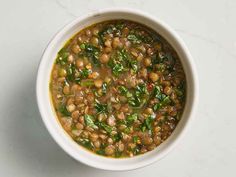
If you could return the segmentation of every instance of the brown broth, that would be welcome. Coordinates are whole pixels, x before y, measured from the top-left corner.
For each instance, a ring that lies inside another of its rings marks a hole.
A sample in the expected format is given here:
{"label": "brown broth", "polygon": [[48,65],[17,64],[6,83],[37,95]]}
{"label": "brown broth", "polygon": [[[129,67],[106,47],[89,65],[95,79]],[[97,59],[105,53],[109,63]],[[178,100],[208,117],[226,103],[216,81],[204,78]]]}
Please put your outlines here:
{"label": "brown broth", "polygon": [[130,157],[148,152],[154,149],[169,137],[177,125],[180,119],[184,108],[186,92],[186,84],[185,75],[180,61],[176,52],[165,39],[156,32],[145,26],[135,22],[124,20],[115,20],[113,21],[107,21],[92,25],[82,30],[72,37],[59,52],[52,70],[50,89],[52,100],[58,119],[65,130],[71,137],[76,142],[91,151],[97,154],[109,157]]}

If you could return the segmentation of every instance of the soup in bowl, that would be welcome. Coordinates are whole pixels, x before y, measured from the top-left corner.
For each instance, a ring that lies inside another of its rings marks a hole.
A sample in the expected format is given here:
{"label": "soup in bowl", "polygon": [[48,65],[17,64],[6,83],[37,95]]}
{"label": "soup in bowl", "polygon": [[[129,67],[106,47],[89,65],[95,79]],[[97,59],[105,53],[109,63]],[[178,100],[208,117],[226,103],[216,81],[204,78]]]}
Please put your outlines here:
{"label": "soup in bowl", "polygon": [[131,12],[127,10],[108,10],[103,12],[96,13],[76,20],[61,30],[50,43],[43,56],[39,69],[37,84],[37,95],[39,107],[43,119],[49,131],[60,146],[74,158],[93,167],[112,170],[126,170],[141,167],[151,163],[159,159],[171,149],[183,133],[192,114],[196,100],[197,89],[195,71],[191,57],[183,43],[169,27],[147,15],[140,12]]}

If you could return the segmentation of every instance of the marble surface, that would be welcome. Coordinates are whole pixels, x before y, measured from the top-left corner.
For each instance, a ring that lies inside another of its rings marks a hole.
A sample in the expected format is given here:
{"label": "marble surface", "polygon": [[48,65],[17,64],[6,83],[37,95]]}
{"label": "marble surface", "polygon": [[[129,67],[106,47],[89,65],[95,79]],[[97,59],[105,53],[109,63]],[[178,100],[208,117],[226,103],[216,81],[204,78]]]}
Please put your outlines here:
{"label": "marble surface", "polygon": [[[9,177],[42,177],[60,177],[64,176],[71,177],[102,177],[111,176],[136,177],[147,176],[152,177],[156,176],[165,177],[207,177],[211,176],[218,177],[224,176],[231,177],[236,176],[236,142],[235,138],[236,132],[236,117],[235,104],[236,96],[235,92],[236,88],[236,0],[230,0],[160,0],[60,0],[35,0],[7,1],[1,0],[0,11],[0,19],[1,23],[0,32],[0,130],[0,176]],[[109,172],[88,167],[75,161],[60,149],[50,136],[43,124],[37,108],[35,96],[35,83],[37,67],[44,49],[52,36],[62,27],[76,17],[95,9],[99,9],[105,7],[132,7],[148,12],[163,20],[173,27],[186,43],[194,57],[197,67],[200,85],[200,100],[198,110],[193,125],[179,145],[161,161],[139,170],[124,172]]]}

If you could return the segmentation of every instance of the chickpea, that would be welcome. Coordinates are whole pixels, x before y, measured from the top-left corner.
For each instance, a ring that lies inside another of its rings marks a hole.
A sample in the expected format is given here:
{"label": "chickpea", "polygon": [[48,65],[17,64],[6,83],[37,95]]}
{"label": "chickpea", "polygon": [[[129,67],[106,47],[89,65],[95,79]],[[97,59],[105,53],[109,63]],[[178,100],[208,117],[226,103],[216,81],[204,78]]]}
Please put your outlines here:
{"label": "chickpea", "polygon": [[111,41],[110,40],[106,40],[104,44],[105,44],[105,46],[110,48],[111,46]]}
{"label": "chickpea", "polygon": [[141,52],[136,59],[138,59],[136,60],[140,62],[143,58],[143,54]]}
{"label": "chickpea", "polygon": [[65,85],[63,89],[63,93],[66,95],[70,93],[70,87],[67,85]]}
{"label": "chickpea", "polygon": [[103,114],[99,114],[98,117],[98,121],[100,121],[100,122],[106,119],[107,117],[107,115],[102,113]]}
{"label": "chickpea", "polygon": [[93,79],[94,79],[98,78],[99,74],[98,72],[91,72],[93,73],[89,74],[88,78]]}
{"label": "chickpea", "polygon": [[164,89],[164,93],[167,95],[170,95],[172,92],[172,88],[168,86],[167,85]]}
{"label": "chickpea", "polygon": [[151,82],[156,82],[159,78],[158,74],[153,72],[152,71],[149,75],[149,78],[153,81]]}
{"label": "chickpea", "polygon": [[103,63],[107,63],[109,60],[109,56],[106,54],[102,54],[100,57],[100,62]]}
{"label": "chickpea", "polygon": [[76,108],[77,107],[73,104],[68,104],[70,105],[66,105],[68,106],[66,107],[69,112],[73,112]]}
{"label": "chickpea", "polygon": [[100,79],[96,79],[98,80],[94,80],[94,83],[95,87],[99,88],[102,87],[103,83],[104,82]]}
{"label": "chickpea", "polygon": [[84,63],[82,59],[77,59],[76,61],[76,65],[77,69],[82,69],[84,67]]}
{"label": "chickpea", "polygon": [[84,120],[84,116],[80,116],[79,118],[79,122],[84,125],[85,124]]}
{"label": "chickpea", "polygon": [[127,128],[128,127],[124,124],[122,124],[119,126],[119,130],[121,130],[121,131]]}
{"label": "chickpea", "polygon": [[112,138],[108,138],[107,140],[108,144],[111,144],[109,145],[113,144],[113,142]]}
{"label": "chickpea", "polygon": [[89,132],[85,130],[82,132],[82,137],[84,138],[88,138],[89,136]]}
{"label": "chickpea", "polygon": [[76,54],[78,54],[81,50],[79,46],[79,45],[76,44],[72,46],[72,51]]}
{"label": "chickpea", "polygon": [[111,82],[111,78],[107,76],[107,78],[106,76],[104,80],[107,84]]}
{"label": "chickpea", "polygon": [[92,29],[92,34],[96,36],[97,34],[98,36],[99,29],[98,31],[98,27],[97,29],[96,27]]}
{"label": "chickpea", "polygon": [[89,103],[93,103],[94,101],[94,97],[93,93],[89,93],[87,96],[87,99]]}
{"label": "chickpea", "polygon": [[111,126],[115,126],[116,125],[115,118],[112,114],[109,118],[108,116],[107,123],[107,124]]}
{"label": "chickpea", "polygon": [[92,35],[91,31],[90,31],[88,28],[85,32],[88,37],[91,37]]}
{"label": "chickpea", "polygon": [[90,133],[90,140],[94,142],[98,139],[98,135],[96,133],[92,133],[91,135]]}
{"label": "chickpea", "polygon": [[85,66],[86,68],[87,69],[92,69],[92,65],[93,64],[89,63]]}
{"label": "chickpea", "polygon": [[152,48],[148,48],[147,53],[149,56],[153,55],[154,52]]}
{"label": "chickpea", "polygon": [[82,132],[82,130],[72,130],[72,134],[76,136],[80,136],[80,135]]}
{"label": "chickpea", "polygon": [[146,136],[142,139],[142,143],[145,145],[149,145],[152,144],[153,140],[151,137]]}
{"label": "chickpea", "polygon": [[144,65],[147,67],[151,65],[151,58],[148,57],[144,59]]}
{"label": "chickpea", "polygon": [[103,140],[104,140],[108,137],[106,135],[102,134],[100,134],[99,137]]}
{"label": "chickpea", "polygon": [[61,77],[65,77],[67,74],[66,70],[62,68],[60,68],[59,73],[60,78]]}
{"label": "chickpea", "polygon": [[115,37],[113,40],[112,44],[113,48],[121,47],[122,46],[122,42],[121,44],[119,37]]}
{"label": "chickpea", "polygon": [[146,68],[142,68],[140,71],[140,76],[144,78],[145,80],[147,78],[148,72],[147,74],[147,69]]}
{"label": "chickpea", "polygon": [[152,144],[150,145],[146,148],[150,151],[154,149],[156,147],[155,144]]}
{"label": "chickpea", "polygon": [[70,131],[71,129],[72,123],[72,119],[67,117],[63,117],[61,118],[62,124],[63,126],[66,131]]}
{"label": "chickpea", "polygon": [[69,55],[67,59],[68,63],[72,63],[74,60],[74,56],[73,55]]}
{"label": "chickpea", "polygon": [[124,151],[124,144],[121,142],[119,142],[118,145],[118,149],[120,152]]}
{"label": "chickpea", "polygon": [[102,143],[98,140],[97,140],[94,142],[93,143],[96,148],[100,148],[101,144]]}
{"label": "chickpea", "polygon": [[99,41],[97,37],[92,37],[91,39],[91,43],[96,46],[98,45]]}
{"label": "chickpea", "polygon": [[111,47],[105,47],[104,51],[106,52],[104,53],[109,53],[113,50],[112,49]]}
{"label": "chickpea", "polygon": [[115,149],[113,145],[110,145],[105,148],[105,153],[106,155],[110,155],[114,154]]}
{"label": "chickpea", "polygon": [[72,111],[71,117],[74,119],[78,119],[80,114],[78,110],[77,110],[73,112]]}
{"label": "chickpea", "polygon": [[79,123],[78,124],[77,122],[76,127],[78,130],[82,130],[84,128],[83,124]]}
{"label": "chickpea", "polygon": [[80,86],[76,84],[74,84],[73,86],[72,84],[71,91],[72,93],[76,93],[74,92],[81,90],[81,86]]}
{"label": "chickpea", "polygon": [[150,115],[154,113],[152,109],[153,108],[146,108],[145,111],[145,113]]}
{"label": "chickpea", "polygon": [[125,116],[123,112],[121,112],[117,114],[117,118],[121,120],[124,120],[125,118]]}
{"label": "chickpea", "polygon": [[154,142],[157,146],[161,144],[161,138],[158,136],[154,136],[153,140]]}
{"label": "chickpea", "polygon": [[140,151],[142,154],[148,151],[147,150],[145,147],[144,147],[142,147]]}
{"label": "chickpea", "polygon": [[61,83],[64,82],[65,82],[65,77],[60,77],[60,79],[59,77],[57,81]]}
{"label": "chickpea", "polygon": [[123,27],[122,33],[125,37],[126,36],[129,34],[129,28],[125,27],[124,29]]}

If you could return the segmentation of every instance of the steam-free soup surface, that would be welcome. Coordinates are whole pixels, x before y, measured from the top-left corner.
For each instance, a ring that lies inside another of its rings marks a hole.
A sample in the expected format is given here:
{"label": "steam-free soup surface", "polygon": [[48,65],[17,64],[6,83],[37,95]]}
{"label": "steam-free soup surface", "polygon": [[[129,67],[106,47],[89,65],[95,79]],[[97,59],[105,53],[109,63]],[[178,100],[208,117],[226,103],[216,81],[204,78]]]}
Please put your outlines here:
{"label": "steam-free soup surface", "polygon": [[134,22],[123,20],[118,20],[114,21],[107,21],[96,24],[82,30],[69,40],[59,52],[52,70],[50,89],[52,100],[58,119],[65,130],[75,142],[93,152],[100,155],[112,157],[131,157],[139,154],[143,154],[156,148],[171,135],[179,121],[184,107],[185,91],[185,76],[177,54],[167,41],[157,33],[145,26]]}

